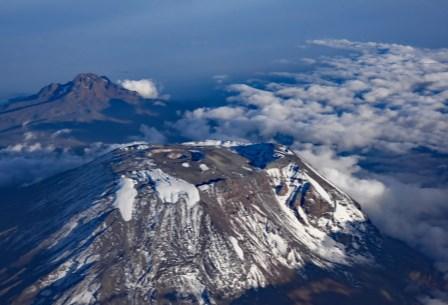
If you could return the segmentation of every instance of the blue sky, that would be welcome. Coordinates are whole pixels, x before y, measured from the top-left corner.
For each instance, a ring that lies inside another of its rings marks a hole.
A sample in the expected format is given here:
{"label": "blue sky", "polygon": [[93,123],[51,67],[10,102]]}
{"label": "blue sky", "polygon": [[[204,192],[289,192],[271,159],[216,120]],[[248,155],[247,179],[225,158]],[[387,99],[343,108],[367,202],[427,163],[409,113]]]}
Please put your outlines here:
{"label": "blue sky", "polygon": [[191,0],[181,1],[175,0],[99,1],[13,0],[2,0],[0,4],[0,36],[2,40],[0,51],[0,66],[2,70],[0,85],[0,99],[24,93],[31,93],[51,81],[67,81],[77,73],[89,71],[107,75],[112,79],[152,77],[160,81],[171,91],[187,87],[197,87],[208,82],[213,75],[226,74],[243,77],[258,72],[281,70],[280,62],[314,55],[312,50],[298,47],[307,39],[342,38],[358,41],[395,42],[421,47],[448,47],[447,28],[448,2],[441,0],[379,0],[375,1],[355,0],[334,1],[324,0],[249,0],[245,1]]}

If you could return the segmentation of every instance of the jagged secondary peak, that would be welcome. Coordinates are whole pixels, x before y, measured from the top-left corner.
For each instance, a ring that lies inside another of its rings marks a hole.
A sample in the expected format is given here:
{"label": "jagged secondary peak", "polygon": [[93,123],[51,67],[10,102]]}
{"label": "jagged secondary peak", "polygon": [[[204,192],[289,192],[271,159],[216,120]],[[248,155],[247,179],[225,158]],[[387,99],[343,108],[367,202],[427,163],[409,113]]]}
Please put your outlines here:
{"label": "jagged secondary peak", "polygon": [[[92,73],[80,73],[74,77],[74,79],[66,83],[52,83],[42,88],[36,95],[25,98],[23,101],[31,101],[36,99],[40,102],[46,102],[61,99],[67,99],[68,101],[95,100],[107,100],[112,98],[128,100],[135,100],[140,98],[135,92],[127,90],[119,85],[112,82],[109,78]],[[21,101],[19,98],[17,101]]]}
{"label": "jagged secondary peak", "polygon": [[[161,146],[142,143],[122,147],[80,168],[32,186],[43,193],[23,205],[23,218],[27,221],[1,233],[0,246],[12,252],[0,262],[0,298],[7,303],[18,304],[48,303],[57,304],[223,304],[243,302],[245,293],[276,287],[287,290],[284,295],[297,300],[306,295],[310,296],[304,304],[319,304],[312,300],[334,294],[340,297],[370,295],[362,304],[386,304],[385,299],[391,304],[415,304],[416,296],[403,291],[409,283],[407,257],[422,270],[428,267],[409,249],[394,243],[394,253],[389,254],[388,240],[377,231],[350,197],[334,188],[286,147],[272,144],[249,144],[200,142],[179,145]],[[306,288],[313,281],[319,281],[313,286]],[[248,304],[260,303],[253,300]]]}
{"label": "jagged secondary peak", "polygon": [[104,83],[110,83],[110,81],[107,77],[98,75],[93,73],[81,73],[74,77],[73,83],[78,84],[76,83],[90,84],[99,83],[97,82]]}
{"label": "jagged secondary peak", "polygon": [[79,98],[86,98],[90,99],[94,98],[98,99],[105,100],[112,98],[133,99],[138,98],[138,95],[134,92],[128,90],[110,81],[111,80],[104,76],[99,76],[93,73],[81,73],[74,78],[73,81],[69,82],[68,85],[71,86],[71,93]]}
{"label": "jagged secondary peak", "polygon": [[37,93],[36,97],[40,100],[50,101],[61,97],[65,94],[68,93],[72,86],[70,83],[66,84],[52,83],[44,87]]}
{"label": "jagged secondary peak", "polygon": [[75,92],[78,95],[82,94],[82,91],[90,91],[85,93],[96,95],[103,94],[99,91],[105,91],[108,86],[110,86],[111,82],[107,77],[101,76],[91,73],[81,73],[76,76],[73,80],[64,84],[52,83],[42,88],[36,96],[41,100],[49,101],[57,99],[62,97],[67,94]]}

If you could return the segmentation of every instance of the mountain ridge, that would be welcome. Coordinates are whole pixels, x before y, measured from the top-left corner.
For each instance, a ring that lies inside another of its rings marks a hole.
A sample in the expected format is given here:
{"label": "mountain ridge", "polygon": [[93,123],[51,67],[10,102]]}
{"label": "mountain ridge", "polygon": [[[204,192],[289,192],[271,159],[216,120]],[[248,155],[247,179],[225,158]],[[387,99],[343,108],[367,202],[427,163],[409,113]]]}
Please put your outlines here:
{"label": "mountain ridge", "polygon": [[[98,75],[91,73],[80,73],[73,80],[63,84],[57,83],[52,83],[40,89],[37,94],[26,97],[14,99],[10,102],[2,105],[2,109],[0,111],[0,115],[3,114],[25,110],[31,107],[37,107],[55,101],[59,101],[65,107],[70,109],[76,106],[81,107],[91,108],[91,111],[104,109],[107,105],[104,103],[111,99],[123,99],[129,102],[135,102],[141,99],[137,93],[126,89],[111,82],[107,77]],[[55,110],[53,119],[58,118],[57,114],[63,116]],[[56,102],[51,106],[55,107],[59,106]]]}
{"label": "mountain ridge", "polygon": [[59,144],[63,147],[101,141],[102,142],[110,142],[111,134],[108,130],[116,130],[117,137],[114,142],[129,142],[129,137],[138,135],[141,124],[161,124],[162,120],[157,119],[158,115],[173,116],[163,109],[163,103],[155,103],[156,100],[143,98],[137,92],[126,89],[120,85],[113,82],[105,76],[100,76],[93,73],[80,73],[67,83],[52,83],[40,89],[36,94],[25,97],[16,98],[0,105],[0,145],[7,146],[11,144],[23,141],[23,134],[32,133],[39,141],[48,142],[48,138],[58,131],[64,129],[73,131],[70,135],[73,141],[68,143],[65,139],[52,138],[52,144]]}

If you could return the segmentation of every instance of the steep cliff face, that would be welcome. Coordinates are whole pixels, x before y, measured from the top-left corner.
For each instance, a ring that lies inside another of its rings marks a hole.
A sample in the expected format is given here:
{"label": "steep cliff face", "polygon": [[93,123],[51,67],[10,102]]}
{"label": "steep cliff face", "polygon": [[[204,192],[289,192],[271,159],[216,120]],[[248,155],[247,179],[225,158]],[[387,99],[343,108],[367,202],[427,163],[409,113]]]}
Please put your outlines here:
{"label": "steep cliff face", "polygon": [[0,231],[0,247],[7,250],[0,263],[0,299],[13,304],[230,304],[331,304],[385,304],[419,304],[419,298],[431,289],[439,288],[439,279],[426,260],[399,242],[382,236],[367,219],[356,202],[320,175],[287,148],[270,144],[243,145],[226,142],[205,142],[166,146],[152,146],[144,144],[125,146],[84,166],[29,187],[26,191],[31,198],[17,209]]}

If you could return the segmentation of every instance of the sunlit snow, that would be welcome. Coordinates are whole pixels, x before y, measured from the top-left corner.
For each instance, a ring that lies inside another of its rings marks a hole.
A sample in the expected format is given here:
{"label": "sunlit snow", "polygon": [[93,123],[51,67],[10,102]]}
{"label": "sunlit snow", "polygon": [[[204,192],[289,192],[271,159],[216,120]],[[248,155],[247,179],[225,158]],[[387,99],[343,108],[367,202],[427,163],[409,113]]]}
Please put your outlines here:
{"label": "sunlit snow", "polygon": [[132,220],[132,213],[133,213],[135,197],[137,196],[137,192],[134,187],[135,183],[132,179],[122,176],[119,184],[119,188],[117,192],[116,191],[116,196],[114,204],[120,211],[123,220],[128,221]]}
{"label": "sunlit snow", "polygon": [[193,206],[199,202],[200,198],[199,191],[194,185],[187,182],[183,180],[169,175],[164,172],[160,169],[156,168],[151,170],[144,171],[150,178],[154,184],[155,189],[159,197],[163,202],[170,203],[177,203],[181,199],[185,200],[185,201],[189,206]]}

